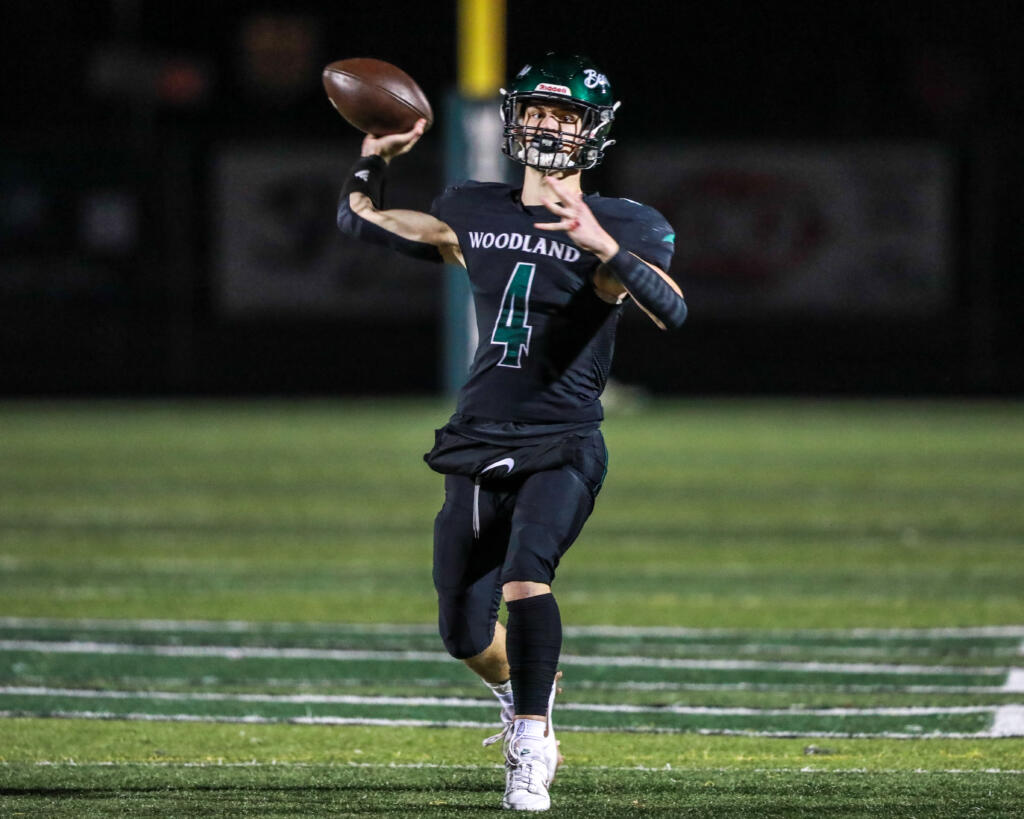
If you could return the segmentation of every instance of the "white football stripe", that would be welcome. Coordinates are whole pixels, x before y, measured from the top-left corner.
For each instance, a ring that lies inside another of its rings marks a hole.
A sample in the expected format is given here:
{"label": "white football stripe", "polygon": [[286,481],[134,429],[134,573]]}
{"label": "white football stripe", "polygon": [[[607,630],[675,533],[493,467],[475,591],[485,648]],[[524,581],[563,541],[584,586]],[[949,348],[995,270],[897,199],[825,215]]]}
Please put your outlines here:
{"label": "white football stripe", "polygon": [[997,708],[992,726],[990,730],[992,735],[996,737],[1015,737],[1024,736],[1024,705],[1006,705]]}
{"label": "white football stripe", "polygon": [[641,637],[694,637],[717,636],[722,637],[761,634],[768,634],[777,637],[787,637],[851,639],[929,639],[1024,638],[1024,625],[984,626],[968,627],[811,629],[778,629],[764,630],[729,628],[643,627],[598,625],[594,626],[566,626],[562,632],[568,636]]}
{"label": "white football stripe", "polygon": [[1011,669],[1007,676],[1007,680],[1002,686],[1001,690],[1009,694],[1020,694],[1024,693],[1024,669]]}
{"label": "white football stripe", "polygon": [[[31,763],[39,767],[124,768],[225,768],[340,769],[351,768],[362,769],[435,770],[501,770],[502,764],[455,764],[418,762],[410,763],[331,762],[317,763],[278,760],[225,762],[221,758],[217,761],[195,762],[121,761],[103,761],[83,762],[66,760],[41,760]],[[739,766],[719,766],[711,768],[676,766],[667,763],[659,766],[634,765],[630,766],[591,765],[573,765],[573,770],[598,771],[633,771],[645,773],[738,773],[747,772],[756,774],[787,773],[842,775],[885,774],[947,775],[970,775],[985,774],[1024,775],[1024,769],[986,768],[972,769],[820,768],[812,767],[750,768]],[[13,764],[0,760],[0,768]]]}
{"label": "white football stripe", "polygon": [[590,665],[599,664],[605,666],[671,668],[687,669],[791,671],[830,673],[861,673],[979,675],[996,675],[1009,673],[1010,669],[997,667],[935,666],[907,664],[811,662],[787,661],[770,661],[727,659],[688,659],[615,656],[587,657],[563,654],[559,662],[569,665]]}
{"label": "white football stripe", "polygon": [[[819,691],[823,686],[813,684],[795,683],[750,683],[746,682],[726,683],[654,682],[631,681],[615,682],[597,682],[586,680],[573,680],[573,688],[590,689],[594,688],[615,690],[640,691]],[[991,694],[1008,693],[1005,685],[991,686],[968,686],[865,684],[833,683],[827,686],[829,691],[847,693],[873,693],[892,692],[918,694]],[[426,680],[420,684],[429,684]]]}
{"label": "white football stripe", "polygon": [[0,686],[0,695],[19,696],[42,696],[125,700],[130,699],[147,699],[163,701],[229,702],[299,704],[327,704],[468,707],[496,707],[495,699],[471,699],[452,697],[405,697],[383,696],[299,694],[290,695],[201,692],[131,691],[53,688],[38,686]]}
{"label": "white football stripe", "polygon": [[[285,659],[315,659],[347,661],[369,660],[431,662],[446,662],[451,659],[446,652],[327,649],[289,647],[277,648],[267,647],[148,645],[78,641],[0,640],[0,650],[52,653],[126,654],[184,657],[219,657],[231,659],[260,658]],[[921,674],[935,674],[963,676],[984,675],[1011,675],[1019,669],[1000,667],[933,666],[908,664],[840,663],[711,659],[658,658],[638,656],[596,656],[562,655],[559,662],[564,665],[589,666],[640,667],[668,669],[792,671],[806,673],[869,674],[881,673],[898,675]]]}
{"label": "white football stripe", "polygon": [[[46,696],[93,699],[145,699],[167,701],[230,702],[300,704],[331,704],[399,706],[496,707],[494,699],[471,699],[452,697],[412,697],[345,695],[312,695],[235,694],[215,692],[193,692],[129,691],[53,688],[37,686],[0,686],[0,695],[23,696]],[[771,708],[688,706],[642,706],[615,704],[566,703],[558,706],[559,711],[650,714],[657,713],[722,716],[909,716],[984,713],[996,713],[998,706],[921,706],[854,708]]]}
{"label": "white football stripe", "polygon": [[1006,680],[1000,690],[1006,693],[1024,693],[1024,669],[1013,668],[1009,670]]}
{"label": "white football stripe", "polygon": [[[425,727],[493,729],[494,723],[487,722],[418,720],[327,717],[292,717],[283,719],[269,718],[251,715],[239,717],[184,714],[159,715],[146,713],[133,713],[125,714],[97,711],[62,711],[47,712],[48,718],[118,720],[150,722],[269,724],[337,725],[359,725],[383,727]],[[783,738],[801,737],[839,739],[881,738],[898,739],[973,739],[990,738],[994,736],[991,730],[968,733],[955,732],[911,733],[889,732],[773,731],[718,729],[699,729],[695,731],[671,728],[610,728],[559,724],[559,731],[578,733],[613,733],[664,734],[693,733],[710,736],[716,735]],[[23,717],[23,712],[0,710],[0,718]]]}
{"label": "white football stripe", "polygon": [[[756,629],[616,626],[596,625],[592,626],[565,626],[563,632],[566,636],[698,638],[765,634],[809,638],[860,639],[892,639],[937,638],[960,639],[993,638],[1021,638],[1020,653],[1024,655],[1024,625],[915,628],[792,629],[777,629],[762,631]],[[423,634],[436,634],[436,626],[429,624],[380,624],[263,622],[235,620],[167,620],[157,619],[43,618],[0,616],[0,627],[23,628],[68,628],[125,629],[145,631],[192,631],[196,632],[225,631],[244,633],[271,631],[283,633],[317,631],[344,633]]]}
{"label": "white football stripe", "polygon": [[[293,717],[285,719],[271,718],[254,715],[231,716],[182,714],[163,715],[137,712],[125,714],[97,711],[61,711],[48,712],[47,717],[71,719],[91,719],[154,722],[221,723],[265,724],[287,723],[291,724],[356,725],[391,727],[455,727],[493,729],[494,724],[489,722],[416,720],[412,719],[382,719],[326,717]],[[6,710],[0,712],[0,718],[23,717],[23,713]]]}
{"label": "white football stripe", "polygon": [[84,641],[0,640],[0,650],[17,651],[35,651],[49,653],[79,653],[109,655],[130,654],[182,657],[220,657],[230,659],[260,658],[281,659],[370,660],[447,661],[451,659],[445,652],[404,651],[373,651],[287,647],[148,645]]}

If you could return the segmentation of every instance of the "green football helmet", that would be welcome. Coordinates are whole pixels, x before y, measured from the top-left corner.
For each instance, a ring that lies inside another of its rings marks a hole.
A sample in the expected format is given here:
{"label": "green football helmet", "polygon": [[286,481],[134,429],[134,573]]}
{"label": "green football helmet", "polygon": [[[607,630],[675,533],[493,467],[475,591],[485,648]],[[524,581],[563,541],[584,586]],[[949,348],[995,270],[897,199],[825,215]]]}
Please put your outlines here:
{"label": "green football helmet", "polygon": [[[578,55],[559,55],[549,51],[540,61],[525,65],[512,81],[510,90],[502,89],[503,153],[519,163],[546,171],[571,169],[578,170],[592,168],[602,161],[605,149],[615,142],[607,139],[619,102],[614,101],[609,80],[588,58]],[[530,105],[556,105],[569,108],[580,115],[579,124],[557,131],[527,124],[524,115]]]}

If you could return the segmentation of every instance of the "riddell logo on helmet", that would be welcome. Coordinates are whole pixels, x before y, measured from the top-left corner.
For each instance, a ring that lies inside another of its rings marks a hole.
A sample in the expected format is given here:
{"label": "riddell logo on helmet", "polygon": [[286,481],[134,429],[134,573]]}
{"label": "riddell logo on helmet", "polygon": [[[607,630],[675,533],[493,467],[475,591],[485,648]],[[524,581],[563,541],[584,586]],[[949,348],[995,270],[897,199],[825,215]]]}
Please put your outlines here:
{"label": "riddell logo on helmet", "polygon": [[566,86],[547,83],[542,82],[537,85],[535,89],[537,91],[541,91],[560,94],[571,95],[570,89]]}

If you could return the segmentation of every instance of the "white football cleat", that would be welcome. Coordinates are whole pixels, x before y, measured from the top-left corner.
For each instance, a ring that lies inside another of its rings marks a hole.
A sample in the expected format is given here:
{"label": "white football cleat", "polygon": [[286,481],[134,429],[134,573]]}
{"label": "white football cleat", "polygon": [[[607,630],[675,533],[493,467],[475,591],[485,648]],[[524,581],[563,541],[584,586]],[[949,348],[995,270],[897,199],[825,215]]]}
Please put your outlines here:
{"label": "white football cleat", "polygon": [[563,673],[558,670],[549,697],[546,721],[519,719],[506,726],[502,733],[490,738],[485,744],[504,738],[506,781],[506,788],[502,803],[503,808],[513,810],[544,811],[550,808],[548,789],[554,780],[557,769],[564,759],[559,750],[560,743],[556,740],[551,717],[555,696],[562,691],[558,685]]}
{"label": "white football cleat", "polygon": [[506,787],[502,803],[503,808],[513,810],[540,811],[548,810],[551,804],[548,790],[554,778],[561,759],[553,731],[547,730],[547,723],[535,720],[521,719],[515,721],[515,727],[505,745],[506,767]]}

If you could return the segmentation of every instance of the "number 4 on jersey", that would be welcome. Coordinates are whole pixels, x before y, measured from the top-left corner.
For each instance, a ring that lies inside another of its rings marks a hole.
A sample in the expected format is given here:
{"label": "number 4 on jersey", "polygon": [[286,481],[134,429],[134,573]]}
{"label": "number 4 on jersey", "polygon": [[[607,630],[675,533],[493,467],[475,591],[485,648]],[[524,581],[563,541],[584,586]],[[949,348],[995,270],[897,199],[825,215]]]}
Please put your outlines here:
{"label": "number 4 on jersey", "polygon": [[505,346],[505,352],[498,366],[518,368],[522,366],[522,358],[529,353],[529,345],[532,328],[527,322],[529,315],[529,298],[536,265],[531,263],[520,262],[515,267],[506,286],[490,343]]}

